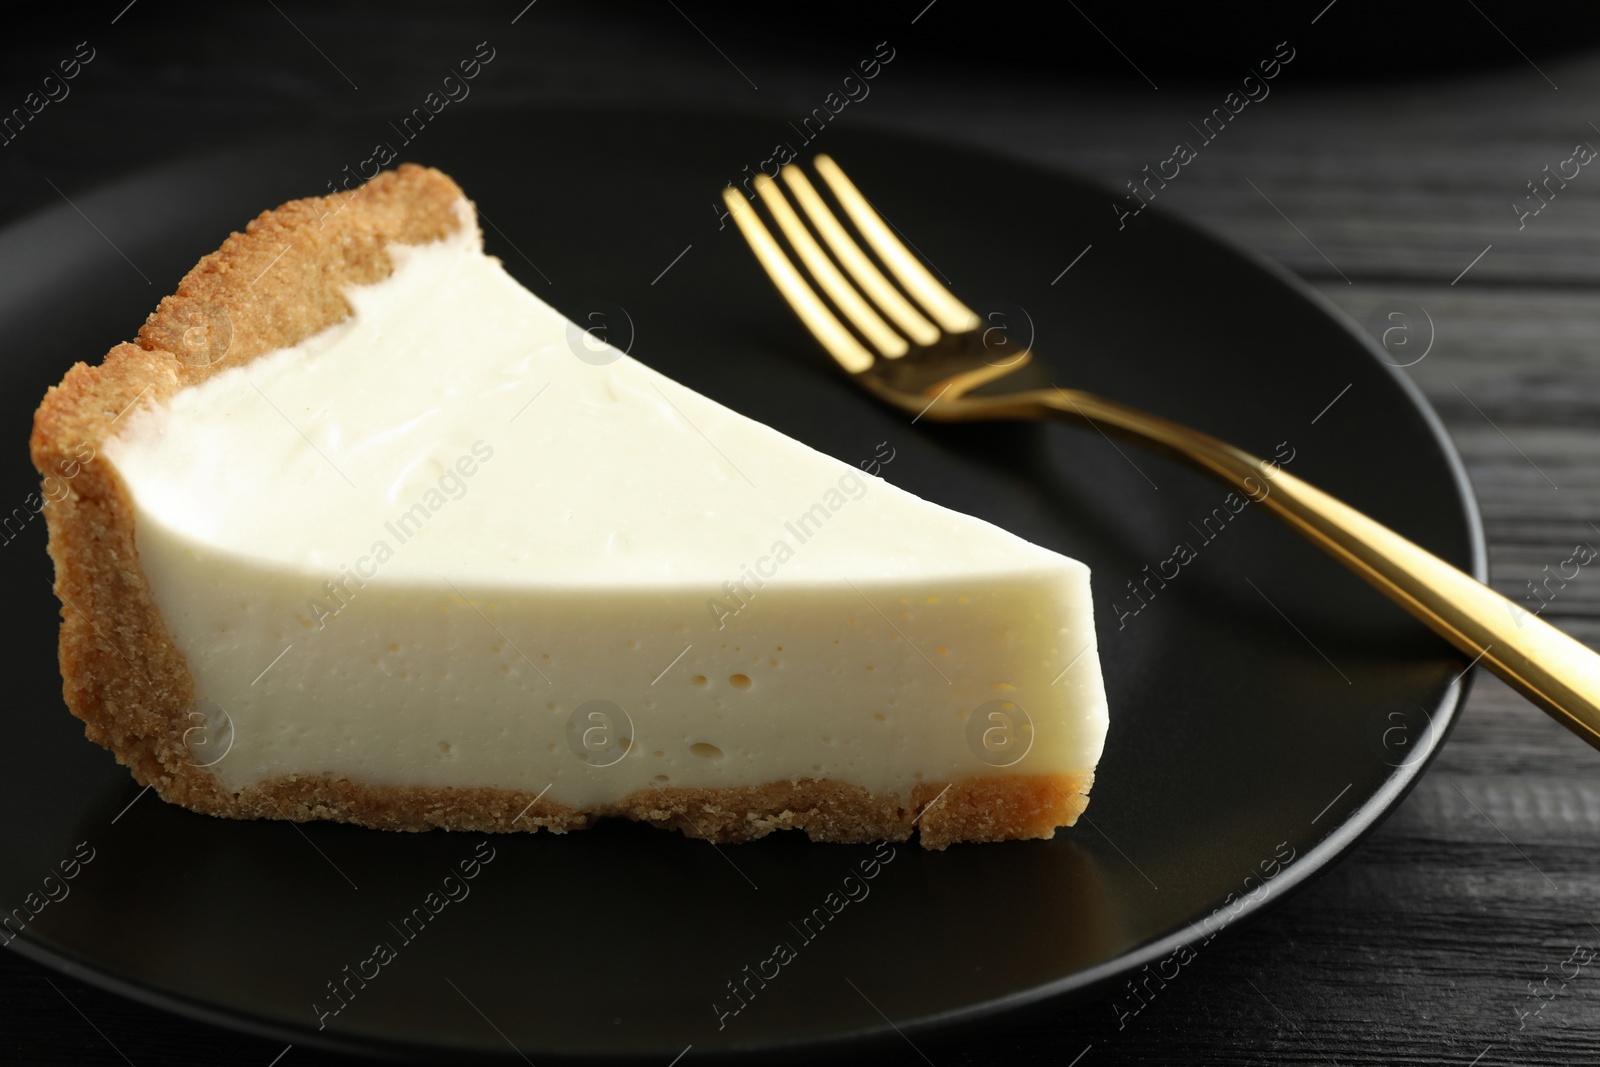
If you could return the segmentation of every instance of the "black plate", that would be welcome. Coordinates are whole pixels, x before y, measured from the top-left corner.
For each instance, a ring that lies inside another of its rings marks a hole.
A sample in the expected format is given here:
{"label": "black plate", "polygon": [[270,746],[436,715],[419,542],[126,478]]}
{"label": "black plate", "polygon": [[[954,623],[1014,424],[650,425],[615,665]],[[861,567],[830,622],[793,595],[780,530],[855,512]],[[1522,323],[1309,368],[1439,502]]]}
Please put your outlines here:
{"label": "black plate", "polygon": [[[1087,820],[1049,842],[957,847],[936,855],[902,843],[874,880],[808,941],[796,930],[873,848],[812,845],[792,833],[724,849],[635,825],[494,839],[495,860],[409,944],[392,929],[476,846],[477,836],[213,820],[144,796],[62,707],[43,520],[23,521],[36,482],[22,448],[33,406],[69,365],[126,338],[193,262],[265,207],[324,189],[398,134],[379,119],[162,167],[50,206],[0,231],[0,337],[6,338],[0,424],[11,427],[0,490],[16,516],[0,555],[14,626],[6,673],[11,736],[0,751],[0,907],[21,907],[82,841],[94,856],[29,923],[11,947],[89,980],[174,1010],[297,1042],[373,1050],[541,1057],[792,1049],[953,1023],[1182,967],[1217,929],[1322,871],[1397,803],[1442,739],[1463,696],[1463,659],[1360,581],[1253,507],[1204,525],[1227,491],[1187,469],[1088,431],[1053,425],[915,426],[857,391],[816,351],[715,206],[721,188],[801,136],[783,120],[674,114],[482,110],[445,114],[401,154],[449,171],[481,206],[489,246],[525,284],[573,317],[607,306],[637,356],[690,386],[852,464],[889,442],[888,480],[1091,564],[1113,724]],[[1061,175],[971,151],[839,127],[821,140],[960,295],[1030,332],[1058,379],[1174,417],[1262,454],[1293,450],[1289,468],[1481,578],[1485,551],[1470,488],[1444,432],[1417,392],[1342,315],[1283,271],[1151,210],[1118,227],[1114,195]],[[319,1032],[312,1004],[384,940],[399,954]],[[1183,541],[1196,555],[1134,615],[1130,589]],[[749,978],[782,940],[796,953],[764,986]],[[719,1021],[731,980],[748,981],[747,1007]]]}

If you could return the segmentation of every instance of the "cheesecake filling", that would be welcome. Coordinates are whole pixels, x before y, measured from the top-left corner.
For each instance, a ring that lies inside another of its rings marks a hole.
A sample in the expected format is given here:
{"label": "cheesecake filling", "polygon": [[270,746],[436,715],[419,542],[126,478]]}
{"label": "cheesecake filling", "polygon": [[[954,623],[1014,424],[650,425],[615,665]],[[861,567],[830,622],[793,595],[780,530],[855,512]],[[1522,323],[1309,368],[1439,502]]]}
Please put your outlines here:
{"label": "cheesecake filling", "polygon": [[683,387],[565,319],[485,256],[470,205],[460,203],[461,229],[438,243],[391,246],[392,276],[346,292],[353,314],[303,343],[241,364],[127,415],[106,450],[134,500],[137,549],[156,603],[197,684],[195,759],[234,791],[287,775],[323,775],[373,784],[527,790],[579,809],[601,808],[641,789],[741,787],[814,778],[907,797],[919,782],[1088,771],[1099,757],[1108,723],[1085,566],[982,521],[927,502]]}

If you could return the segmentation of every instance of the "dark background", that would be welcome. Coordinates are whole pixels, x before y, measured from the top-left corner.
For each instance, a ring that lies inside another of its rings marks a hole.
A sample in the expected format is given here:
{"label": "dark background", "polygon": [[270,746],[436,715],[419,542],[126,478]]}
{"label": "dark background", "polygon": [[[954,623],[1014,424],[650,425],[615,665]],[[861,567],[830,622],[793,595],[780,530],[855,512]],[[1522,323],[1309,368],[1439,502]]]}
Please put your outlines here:
{"label": "dark background", "polygon": [[[1361,322],[1398,300],[1427,308],[1438,334],[1426,359],[1407,369],[1447,421],[1484,507],[1495,587],[1519,600],[1528,581],[1600,530],[1600,179],[1585,171],[1520,229],[1512,206],[1579,141],[1600,142],[1600,10],[1575,3],[1242,3],[1164,6],[1100,3],[1008,7],[951,0],[779,7],[693,1],[631,4],[312,5],[260,2],[200,7],[114,2],[6,9],[0,36],[0,113],[9,111],[84,40],[96,57],[10,144],[0,145],[0,218],[10,218],[143,166],[339,116],[404,114],[481,40],[497,49],[472,98],[497,103],[653,103],[803,115],[882,39],[896,47],[896,62],[840,121],[905,130],[991,148],[1097,178],[1115,189],[1153,163],[1281,40],[1295,48],[1295,62],[1166,194],[1165,204],[1287,264]],[[1584,972],[1544,1007],[1529,991],[1581,946],[1599,947],[1600,756],[1488,677],[1480,678],[1448,747],[1396,813],[1343,865],[1257,922],[1227,932],[1122,1030],[1105,1001],[1049,1010],[873,1056],[904,1063],[1505,1064],[1600,1062],[1600,973]],[[157,1012],[0,952],[0,1063],[346,1063],[344,1059],[236,1035]],[[1598,579],[1584,575],[1563,590],[1544,616],[1595,644]]]}

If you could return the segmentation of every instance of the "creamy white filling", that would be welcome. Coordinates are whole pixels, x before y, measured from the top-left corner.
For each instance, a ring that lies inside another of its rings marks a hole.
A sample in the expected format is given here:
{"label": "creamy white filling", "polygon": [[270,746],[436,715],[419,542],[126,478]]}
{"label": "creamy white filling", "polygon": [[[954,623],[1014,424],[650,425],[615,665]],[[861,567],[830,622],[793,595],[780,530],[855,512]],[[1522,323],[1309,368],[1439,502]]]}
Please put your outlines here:
{"label": "creamy white filling", "polygon": [[652,786],[717,787],[819,777],[904,795],[919,781],[1089,769],[1099,760],[1107,719],[1085,567],[988,524],[924,501],[715,403],[583,333],[486,257],[467,203],[459,233],[438,243],[393,247],[390,278],[348,290],[352,316],[301,344],[229,369],[157,406],[138,408],[106,450],[134,497],[139,558],[210,722],[194,755],[232,789],[285,774],[323,774],[367,783],[541,790],[558,802],[591,807]]}

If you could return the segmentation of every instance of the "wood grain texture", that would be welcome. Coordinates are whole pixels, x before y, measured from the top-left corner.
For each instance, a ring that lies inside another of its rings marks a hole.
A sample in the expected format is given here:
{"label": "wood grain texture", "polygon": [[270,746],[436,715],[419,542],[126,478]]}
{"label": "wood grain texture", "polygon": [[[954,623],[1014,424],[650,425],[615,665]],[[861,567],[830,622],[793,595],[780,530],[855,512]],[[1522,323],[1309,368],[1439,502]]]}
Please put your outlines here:
{"label": "wood grain texture", "polygon": [[[1476,487],[1488,531],[1494,586],[1512,597],[1581,541],[1600,540],[1600,171],[1590,165],[1520,230],[1511,204],[1580,140],[1600,141],[1586,108],[1600,86],[1595,54],[1529,64],[1508,50],[1506,66],[1441,80],[1346,86],[1299,81],[1293,65],[1163,192],[1158,202],[1291,267],[1359,321],[1390,300],[1426,307],[1438,332],[1429,356],[1408,370],[1450,427]],[[1348,861],[1260,920],[1220,938],[1123,1028],[1107,1002],[1053,1009],[974,1032],[895,1045],[861,1063],[1216,1064],[1571,1064],[1600,1062],[1600,958],[1541,1008],[1529,984],[1559,978],[1576,945],[1600,950],[1600,756],[1491,678],[1480,677],[1452,740],[1414,792]],[[249,5],[183,26],[139,4],[112,26],[98,13],[78,32],[6,42],[0,94],[8,102],[70,41],[92,34],[100,53],[66,100],[0,153],[0,213],[11,214],[84,186],[148,157],[152,125],[162,130],[162,154],[203,149],[214,140],[366,108],[405,107],[466,44],[489,38],[502,55],[475,91],[484,102],[642,102],[801,113],[813,107],[852,59],[890,31],[839,26],[837,57],[734,56],[761,88],[755,91],[674,13],[615,24],[533,8],[512,28],[509,12],[306,8]],[[950,138],[1121,185],[1161,158],[1233,83],[1231,70],[1205,84],[1149,86],[1132,72],[1073,83],[975,61],[970,70],[918,60],[911,13],[892,32],[901,57],[846,120]],[[21,1063],[271,1063],[283,1046],[168,1017],[0,952],[0,1059]],[[1600,644],[1600,569],[1584,570],[1543,612],[1591,646]],[[1316,30],[1299,14],[1282,27],[1246,28],[1264,43],[1289,35],[1305,53],[1317,48]],[[294,1048],[282,1065],[355,1062]]]}

